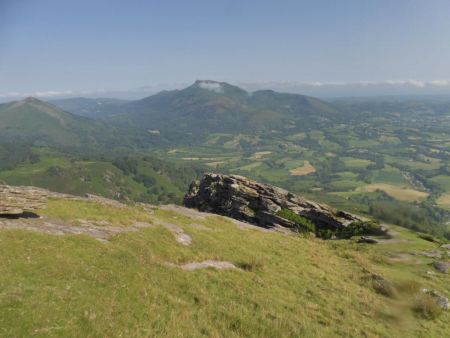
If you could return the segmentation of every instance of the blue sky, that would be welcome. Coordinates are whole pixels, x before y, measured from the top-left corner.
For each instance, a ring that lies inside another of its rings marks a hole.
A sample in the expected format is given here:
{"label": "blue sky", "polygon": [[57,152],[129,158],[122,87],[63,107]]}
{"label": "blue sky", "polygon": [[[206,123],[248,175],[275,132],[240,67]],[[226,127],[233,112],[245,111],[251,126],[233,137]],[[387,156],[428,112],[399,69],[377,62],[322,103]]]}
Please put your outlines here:
{"label": "blue sky", "polygon": [[39,96],[78,95],[90,95],[103,96],[116,93],[141,93],[188,84],[198,79],[211,79],[231,82],[250,88],[271,87],[305,91],[314,90],[325,95],[333,88],[338,88],[343,95],[351,95],[355,88],[404,88],[412,93],[450,92],[450,0],[329,0],[299,1],[201,0],[127,1],[101,0],[0,0],[0,98],[32,94]]}

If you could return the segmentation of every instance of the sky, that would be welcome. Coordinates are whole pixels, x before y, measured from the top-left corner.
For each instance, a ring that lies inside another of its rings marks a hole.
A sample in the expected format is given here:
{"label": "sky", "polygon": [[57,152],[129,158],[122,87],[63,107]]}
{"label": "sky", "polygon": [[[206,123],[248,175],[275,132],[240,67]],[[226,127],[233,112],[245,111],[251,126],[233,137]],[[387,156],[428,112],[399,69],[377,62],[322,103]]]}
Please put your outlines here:
{"label": "sky", "polygon": [[270,88],[319,96],[385,95],[392,94],[450,94],[450,0],[317,0],[305,1],[271,0],[174,0],[154,1],[122,0],[0,0],[0,100],[32,95],[37,97],[104,96],[126,97],[139,96],[165,89],[179,88],[192,83],[197,79],[207,79],[230,82],[251,90]]}

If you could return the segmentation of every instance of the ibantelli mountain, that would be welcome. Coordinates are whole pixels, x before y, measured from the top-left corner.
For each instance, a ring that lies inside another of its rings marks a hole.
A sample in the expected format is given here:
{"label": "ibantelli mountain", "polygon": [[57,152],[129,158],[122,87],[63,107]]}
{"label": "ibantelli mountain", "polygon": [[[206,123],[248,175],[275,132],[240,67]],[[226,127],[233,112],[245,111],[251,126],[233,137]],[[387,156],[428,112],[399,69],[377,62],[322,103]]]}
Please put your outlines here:
{"label": "ibantelli mountain", "polygon": [[66,100],[54,101],[55,105],[81,115],[98,118],[117,125],[123,125],[141,129],[157,130],[163,132],[200,133],[241,132],[264,131],[291,125],[299,121],[303,124],[313,124],[316,119],[330,118],[339,113],[338,109],[330,104],[315,98],[296,94],[283,94],[268,90],[263,90],[250,93],[240,88],[223,82],[207,81],[198,81],[183,90],[164,91],[137,101],[105,102],[101,100],[92,99],[88,105],[85,99],[71,99],[70,104]]}

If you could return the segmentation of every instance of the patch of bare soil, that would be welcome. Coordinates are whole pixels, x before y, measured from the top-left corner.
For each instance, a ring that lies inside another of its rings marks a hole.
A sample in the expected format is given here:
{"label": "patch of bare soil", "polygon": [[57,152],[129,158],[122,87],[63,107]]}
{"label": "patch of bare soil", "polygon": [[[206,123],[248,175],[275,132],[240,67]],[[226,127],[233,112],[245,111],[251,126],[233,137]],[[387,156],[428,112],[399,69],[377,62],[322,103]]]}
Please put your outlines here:
{"label": "patch of bare soil", "polygon": [[53,220],[41,218],[26,218],[22,219],[0,219],[0,228],[8,229],[21,229],[34,231],[54,235],[78,235],[82,234],[90,236],[102,242],[108,242],[109,237],[112,235],[124,232],[133,232],[143,228],[152,226],[151,224],[142,222],[137,222],[130,226],[113,226],[106,222],[103,224],[93,224],[88,221],[80,221],[81,225],[76,225],[68,224],[60,220]]}
{"label": "patch of bare soil", "polygon": [[159,209],[173,211],[185,216],[195,219],[202,220],[206,219],[209,215],[210,217],[212,215],[210,214],[193,209],[171,204],[167,205],[165,205],[159,206]]}
{"label": "patch of bare soil", "polygon": [[167,222],[161,220],[155,219],[153,223],[164,226],[167,229],[175,236],[176,241],[183,245],[187,246],[191,245],[192,241],[192,238],[187,233],[186,234],[182,228],[174,224]]}
{"label": "patch of bare soil", "polygon": [[206,261],[198,262],[192,262],[180,265],[170,264],[168,265],[174,267],[178,267],[184,270],[188,271],[192,271],[200,269],[213,268],[221,270],[224,269],[237,269],[237,268],[233,263],[225,261],[207,260]]}

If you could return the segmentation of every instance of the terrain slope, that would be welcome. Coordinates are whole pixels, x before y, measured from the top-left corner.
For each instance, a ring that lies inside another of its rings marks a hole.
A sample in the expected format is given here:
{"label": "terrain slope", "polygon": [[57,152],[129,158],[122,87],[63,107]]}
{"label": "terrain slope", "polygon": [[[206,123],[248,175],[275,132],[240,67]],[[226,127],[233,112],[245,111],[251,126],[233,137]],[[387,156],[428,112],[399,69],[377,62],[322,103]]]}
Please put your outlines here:
{"label": "terrain slope", "polygon": [[357,243],[357,239],[329,241],[299,235],[289,231],[268,230],[224,217],[175,206],[129,205],[93,196],[86,198],[47,192],[45,205],[33,211],[35,217],[0,217],[0,336],[58,336],[140,336],[191,337],[198,336],[251,337],[445,337],[450,335],[448,324],[450,313],[439,308],[434,295],[421,290],[425,288],[444,296],[450,293],[448,275],[435,269],[431,263],[445,257],[448,249],[430,238],[423,239],[417,234],[391,225],[392,238],[374,245]]}

